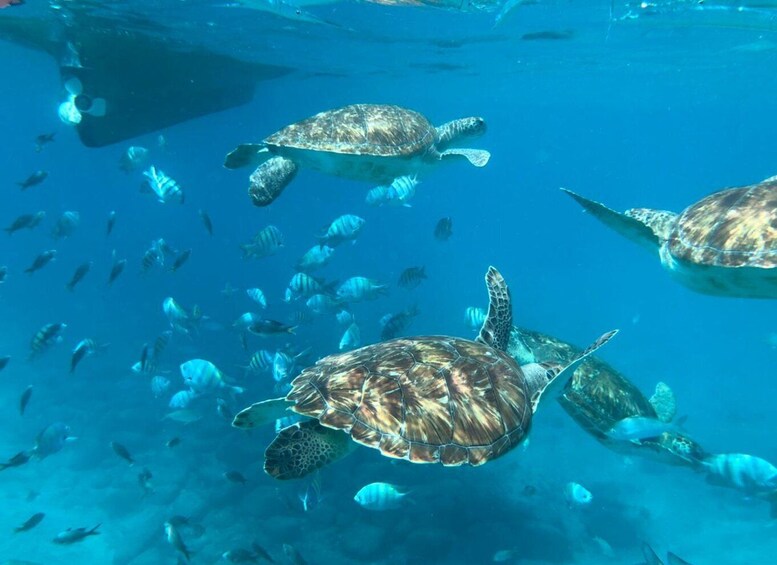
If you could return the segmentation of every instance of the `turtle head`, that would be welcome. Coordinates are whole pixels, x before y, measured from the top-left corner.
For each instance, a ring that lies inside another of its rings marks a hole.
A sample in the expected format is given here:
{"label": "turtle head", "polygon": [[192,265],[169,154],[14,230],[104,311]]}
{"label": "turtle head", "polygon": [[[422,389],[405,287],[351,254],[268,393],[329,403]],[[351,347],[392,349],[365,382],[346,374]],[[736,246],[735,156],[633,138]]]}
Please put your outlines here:
{"label": "turtle head", "polygon": [[481,117],[467,117],[448,122],[436,128],[437,134],[437,145],[439,150],[445,149],[448,145],[457,141],[462,138],[474,137],[478,137],[484,134],[487,128],[485,120]]}

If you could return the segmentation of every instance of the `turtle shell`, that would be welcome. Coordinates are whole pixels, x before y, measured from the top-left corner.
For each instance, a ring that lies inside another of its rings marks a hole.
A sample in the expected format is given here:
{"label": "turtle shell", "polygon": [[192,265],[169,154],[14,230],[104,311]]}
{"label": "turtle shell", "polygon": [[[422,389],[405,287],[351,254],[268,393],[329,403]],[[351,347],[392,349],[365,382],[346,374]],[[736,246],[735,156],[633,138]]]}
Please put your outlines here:
{"label": "turtle shell", "polygon": [[379,450],[386,456],[422,463],[441,463],[447,466],[467,464],[480,465],[505,453],[520,443],[530,430],[531,410],[525,378],[515,361],[505,353],[478,342],[443,336],[395,339],[322,359],[314,366],[303,371],[293,382],[287,400],[294,402],[293,411],[318,419],[322,425],[349,433],[354,441]]}
{"label": "turtle shell", "polygon": [[[643,393],[627,379],[607,363],[590,356],[580,365],[564,388],[559,401],[566,412],[584,429],[602,441],[610,441],[606,434],[616,423],[624,418],[638,416],[657,418],[655,410]],[[515,328],[508,351],[514,352],[516,339],[521,341],[531,351],[537,362],[562,366],[566,366],[580,354],[581,350],[554,337],[524,328]]]}
{"label": "turtle shell", "polygon": [[695,264],[722,267],[751,267],[767,269],[777,267],[777,181],[770,179],[759,184],[723,190],[706,197],[682,212],[667,244],[669,252],[676,258]]}
{"label": "turtle shell", "polygon": [[409,157],[424,153],[435,144],[436,131],[433,125],[420,113],[393,105],[356,104],[322,112],[299,122],[289,125],[265,139],[265,143],[270,146],[344,154],[395,157]]}

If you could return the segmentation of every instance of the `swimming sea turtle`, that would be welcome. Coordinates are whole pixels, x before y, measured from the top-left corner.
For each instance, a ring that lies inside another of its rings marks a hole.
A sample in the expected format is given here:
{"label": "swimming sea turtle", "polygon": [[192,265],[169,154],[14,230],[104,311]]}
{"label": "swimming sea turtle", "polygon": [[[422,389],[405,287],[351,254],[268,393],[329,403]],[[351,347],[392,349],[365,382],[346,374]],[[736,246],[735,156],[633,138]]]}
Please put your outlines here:
{"label": "swimming sea turtle", "polygon": [[250,177],[249,195],[256,206],[265,206],[273,202],[293,179],[299,167],[307,167],[326,173],[353,179],[387,184],[397,177],[416,174],[424,167],[446,159],[463,158],[479,168],[485,166],[491,155],[485,150],[450,148],[462,138],[482,135],[486,129],[485,121],[479,117],[463,118],[446,123],[436,128],[420,113],[394,105],[356,104],[322,112],[284,128],[266,138],[262,143],[240,145],[226,156],[225,167],[232,169],[249,165],[259,165]]}
{"label": "swimming sea turtle", "polygon": [[[608,434],[618,422],[628,418],[640,417],[659,420],[668,423],[672,421],[676,412],[673,392],[663,383],[658,383],[656,393],[649,399],[630,381],[608,364],[592,356],[579,366],[570,380],[566,383],[557,399],[566,412],[585,430],[606,446],[616,451],[654,456],[663,462],[700,468],[708,454],[701,446],[688,436],[676,430],[663,431],[659,436],[627,441],[612,439]],[[507,351],[522,365],[539,363],[543,366],[554,367],[563,366],[580,355],[579,349],[554,337],[521,327],[514,327]]]}
{"label": "swimming sea turtle", "polygon": [[598,219],[621,234],[658,252],[662,264],[678,281],[696,291],[708,294],[756,298],[777,298],[777,199],[777,176],[753,185],[726,189],[708,196],[677,214],[670,212],[643,208],[631,209],[622,214],[567,190],[567,193]]}
{"label": "swimming sea turtle", "polygon": [[[564,368],[547,370],[539,367],[522,368],[505,352],[512,327],[512,310],[508,287],[498,271],[490,267],[486,276],[490,299],[489,312],[476,341],[446,336],[431,336],[394,339],[322,359],[295,378],[288,396],[254,404],[236,415],[232,425],[239,428],[251,428],[287,414],[286,409],[311,418],[283,429],[265,451],[265,472],[278,479],[300,478],[349,452],[349,438],[360,444],[380,450],[383,455],[419,463],[441,463],[447,466],[467,464],[477,466],[502,455],[524,441],[541,400],[558,394],[563,384],[585,357],[611,339],[615,332],[605,334]],[[540,377],[528,380],[527,371]]]}

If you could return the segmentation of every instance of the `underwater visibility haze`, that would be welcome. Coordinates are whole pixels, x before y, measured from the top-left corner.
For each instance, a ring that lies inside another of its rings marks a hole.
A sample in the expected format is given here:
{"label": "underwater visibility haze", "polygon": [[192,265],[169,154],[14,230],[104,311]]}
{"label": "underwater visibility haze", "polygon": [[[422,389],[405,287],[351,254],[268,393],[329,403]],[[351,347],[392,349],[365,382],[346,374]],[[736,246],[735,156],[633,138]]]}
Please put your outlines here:
{"label": "underwater visibility haze", "polygon": [[0,310],[0,564],[88,564],[147,565],[184,563],[625,565],[667,563],[769,565],[777,555],[777,454],[773,375],[777,358],[777,152],[774,141],[777,111],[777,6],[767,0],[537,1],[114,0],[0,1],[1,100]]}

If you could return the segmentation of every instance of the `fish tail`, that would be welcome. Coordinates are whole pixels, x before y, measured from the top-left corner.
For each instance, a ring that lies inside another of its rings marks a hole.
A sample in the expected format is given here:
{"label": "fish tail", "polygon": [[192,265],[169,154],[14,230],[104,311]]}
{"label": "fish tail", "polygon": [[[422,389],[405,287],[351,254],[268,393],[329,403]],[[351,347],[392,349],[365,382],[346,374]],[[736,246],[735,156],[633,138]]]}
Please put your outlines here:
{"label": "fish tail", "polygon": [[286,332],[293,335],[296,335],[296,331],[298,327],[299,326],[292,326],[287,329]]}

